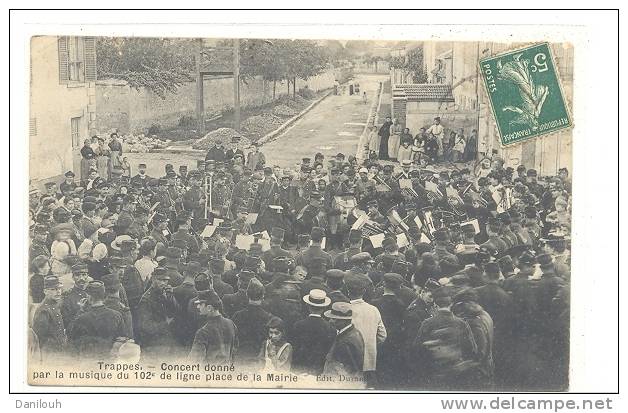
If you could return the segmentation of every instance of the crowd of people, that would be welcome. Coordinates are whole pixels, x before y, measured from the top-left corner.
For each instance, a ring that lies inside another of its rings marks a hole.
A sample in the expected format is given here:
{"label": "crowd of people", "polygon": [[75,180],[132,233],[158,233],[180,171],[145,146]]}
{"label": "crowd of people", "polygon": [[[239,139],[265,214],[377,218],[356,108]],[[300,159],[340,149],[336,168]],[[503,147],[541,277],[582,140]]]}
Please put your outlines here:
{"label": "crowd of people", "polygon": [[422,127],[414,136],[408,127],[404,128],[397,120],[387,117],[385,121],[379,128],[374,125],[370,127],[368,133],[364,134],[358,145],[358,158],[372,160],[389,160],[395,162],[402,162],[408,160],[418,166],[447,162],[461,163],[475,160],[478,153],[478,143],[477,130],[473,129],[468,137],[464,134],[464,128],[460,128],[456,131],[452,130],[447,136],[445,132],[446,128],[442,125],[440,117],[435,117],[432,125],[428,128]]}
{"label": "crowd of people", "polygon": [[[228,147],[219,141],[197,165],[196,171],[166,163],[162,177],[148,177],[144,163],[132,177],[115,164],[105,176],[97,164],[89,163],[81,181],[69,170],[63,182],[47,182],[44,193],[31,192],[30,210],[29,335],[31,358],[46,364],[67,356],[75,360],[112,360],[118,362],[189,360],[244,368],[320,376],[341,374],[376,389],[507,389],[511,390],[562,389],[567,386],[569,351],[570,220],[571,184],[566,168],[554,176],[539,177],[534,169],[505,167],[497,157],[476,172],[451,162],[432,170],[403,157],[399,166],[381,160],[394,157],[382,139],[378,156],[363,160],[340,153],[328,160],[322,153],[302,160],[296,171],[269,166],[257,147],[245,155],[236,136]],[[397,125],[391,124],[388,139],[407,133]],[[438,137],[438,127],[425,132]]]}

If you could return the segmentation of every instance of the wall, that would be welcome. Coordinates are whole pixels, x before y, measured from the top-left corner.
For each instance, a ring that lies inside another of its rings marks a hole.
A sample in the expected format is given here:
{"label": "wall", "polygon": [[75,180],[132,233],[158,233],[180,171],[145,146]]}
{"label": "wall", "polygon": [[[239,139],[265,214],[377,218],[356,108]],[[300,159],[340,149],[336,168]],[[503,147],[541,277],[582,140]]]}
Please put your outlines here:
{"label": "wall", "polygon": [[[136,90],[127,86],[125,82],[113,80],[97,81],[96,98],[98,113],[97,128],[102,134],[116,128],[122,133],[143,131],[155,123],[164,127],[176,125],[182,115],[195,115],[196,84],[192,82],[181,86],[176,93],[169,94],[163,99],[144,88]],[[206,116],[210,116],[233,107],[233,78],[223,77],[204,80],[204,99]],[[273,95],[273,83],[258,79],[252,79],[240,85],[241,104],[243,108],[271,103]],[[307,80],[297,79],[297,90],[307,85],[314,92],[332,87],[337,76],[342,76],[339,71],[331,70]],[[287,82],[276,82],[276,98],[288,93]]]}
{"label": "wall", "polygon": [[445,129],[445,137],[454,129],[457,131],[460,127],[464,128],[464,133],[468,136],[478,120],[476,112],[454,111],[454,103],[424,102],[407,102],[406,128],[407,126],[413,135],[416,135],[421,127],[427,128],[433,124],[433,119],[439,115],[441,118],[441,123]]}
{"label": "wall", "polygon": [[[59,84],[58,41],[56,36],[42,36],[31,38],[30,118],[36,122],[36,134],[30,136],[29,142],[30,156],[30,179],[36,181],[58,176],[71,169],[77,171],[80,160],[78,153],[83,140],[90,135],[89,121],[94,119],[95,83]],[[81,117],[79,147],[72,150],[71,121],[72,117]]]}

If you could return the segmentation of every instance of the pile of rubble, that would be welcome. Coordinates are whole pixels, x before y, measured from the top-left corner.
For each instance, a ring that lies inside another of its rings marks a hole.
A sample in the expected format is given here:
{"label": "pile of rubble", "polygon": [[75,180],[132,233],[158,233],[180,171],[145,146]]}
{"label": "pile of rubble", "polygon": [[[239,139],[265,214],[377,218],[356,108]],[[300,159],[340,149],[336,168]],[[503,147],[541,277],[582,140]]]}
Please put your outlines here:
{"label": "pile of rubble", "polygon": [[254,140],[258,139],[273,130],[281,126],[285,121],[285,120],[271,113],[265,113],[247,118],[242,124],[242,130]]}
{"label": "pile of rubble", "polygon": [[206,134],[203,138],[198,139],[192,146],[194,149],[198,149],[207,150],[213,146],[217,141],[221,141],[223,145],[227,145],[231,142],[231,138],[235,136],[241,136],[240,145],[245,147],[251,145],[251,140],[250,140],[235,130],[231,128],[220,128]]}
{"label": "pile of rubble", "polygon": [[291,117],[296,115],[300,112],[299,111],[289,106],[284,104],[280,104],[280,105],[275,106],[272,111],[273,114],[277,116],[286,117]]}
{"label": "pile of rubble", "polygon": [[119,138],[122,142],[123,152],[138,153],[147,153],[154,149],[166,149],[170,144],[171,140],[169,139],[163,140],[154,135],[150,136],[146,136],[142,134],[137,135],[130,134],[126,135],[120,135]]}

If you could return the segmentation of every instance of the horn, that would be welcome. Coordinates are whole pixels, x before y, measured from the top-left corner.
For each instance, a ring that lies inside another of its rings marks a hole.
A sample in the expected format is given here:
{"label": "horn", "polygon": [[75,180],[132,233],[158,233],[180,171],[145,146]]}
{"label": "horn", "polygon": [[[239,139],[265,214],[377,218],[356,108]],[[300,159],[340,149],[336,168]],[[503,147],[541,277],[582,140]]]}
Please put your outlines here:
{"label": "horn", "polygon": [[409,230],[409,229],[408,225],[403,222],[403,220],[400,216],[394,205],[393,207],[392,207],[388,210],[386,215],[390,223],[395,226],[401,226],[405,231]]}

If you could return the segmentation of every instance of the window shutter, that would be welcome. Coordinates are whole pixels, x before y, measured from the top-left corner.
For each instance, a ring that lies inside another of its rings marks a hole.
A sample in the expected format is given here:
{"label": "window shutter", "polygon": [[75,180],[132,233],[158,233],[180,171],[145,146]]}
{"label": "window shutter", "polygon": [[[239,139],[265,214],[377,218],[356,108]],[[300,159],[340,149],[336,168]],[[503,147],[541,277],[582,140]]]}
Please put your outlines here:
{"label": "window shutter", "polygon": [[84,53],[85,75],[85,80],[88,82],[96,82],[96,58],[95,37],[84,37]]}
{"label": "window shutter", "polygon": [[68,50],[67,37],[59,37],[58,42],[59,69],[59,78],[60,84],[64,84],[68,83],[69,79],[68,66]]}
{"label": "window shutter", "polygon": [[29,121],[29,136],[37,136],[37,122],[36,118],[30,118]]}

